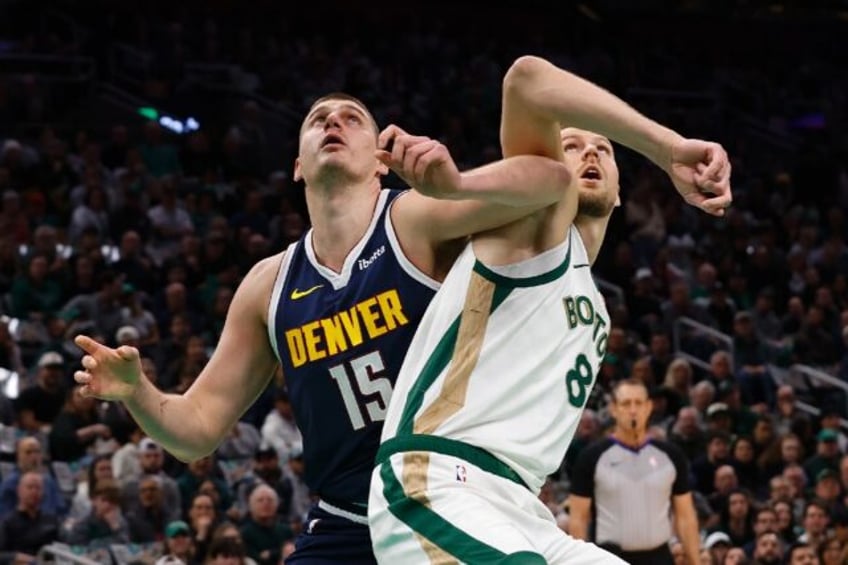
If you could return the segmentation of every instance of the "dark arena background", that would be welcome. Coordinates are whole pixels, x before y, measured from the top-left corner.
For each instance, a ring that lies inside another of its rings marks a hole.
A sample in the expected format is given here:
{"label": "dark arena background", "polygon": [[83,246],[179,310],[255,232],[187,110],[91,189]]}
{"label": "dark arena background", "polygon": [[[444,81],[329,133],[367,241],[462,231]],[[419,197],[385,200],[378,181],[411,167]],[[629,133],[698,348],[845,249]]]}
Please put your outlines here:
{"label": "dark arena background", "polygon": [[[214,527],[228,522],[236,545],[257,563],[283,563],[311,501],[281,374],[211,458],[186,466],[141,435],[121,405],[62,403],[83,355],[71,340],[80,333],[141,348],[145,372],[164,390],[184,392],[214,351],[235,287],[258,260],[281,251],[310,228],[302,183],[292,179],[300,125],[313,100],[332,91],[348,92],[367,104],[381,128],[391,124],[444,142],[462,170],[497,160],[502,77],[516,57],[535,53],[606,88],[640,111],[688,136],[720,142],[731,156],[734,203],[724,218],[716,219],[685,205],[661,170],[623,147],[616,147],[623,193],[594,272],[612,318],[607,354],[580,428],[563,463],[540,494],[565,530],[568,524],[569,471],[580,450],[609,430],[608,396],[614,381],[633,376],[648,383],[654,403],[650,434],[676,443],[686,452],[704,544],[701,563],[723,565],[726,546],[752,547],[755,511],[775,507],[784,548],[801,537],[820,549],[822,563],[848,563],[848,25],[847,0],[798,1],[718,0],[431,2],[114,1],[0,0],[0,545],[0,563],[154,563],[182,542],[193,546],[192,563],[205,563]],[[276,523],[260,535],[253,530],[248,494],[256,481],[272,476],[279,494]],[[44,475],[41,491],[28,495],[20,477],[33,469]],[[43,512],[24,520],[25,497]],[[730,533],[728,543],[706,543],[713,532]],[[810,516],[808,502],[816,500],[825,517]],[[744,492],[745,503],[729,508],[727,499]],[[400,188],[403,182],[391,174],[383,185]]]}

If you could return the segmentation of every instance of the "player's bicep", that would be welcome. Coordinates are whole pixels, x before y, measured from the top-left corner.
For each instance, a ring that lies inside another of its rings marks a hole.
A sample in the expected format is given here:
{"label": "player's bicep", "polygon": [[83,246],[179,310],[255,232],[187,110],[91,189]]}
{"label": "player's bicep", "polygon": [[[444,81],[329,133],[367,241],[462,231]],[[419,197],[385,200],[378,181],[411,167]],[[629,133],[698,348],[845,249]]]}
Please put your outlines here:
{"label": "player's bicep", "polygon": [[277,361],[271,348],[264,316],[275,277],[280,255],[258,263],[248,274],[236,292],[231,303],[220,339],[209,361],[195,382],[186,393],[200,408],[200,413],[209,416],[206,424],[214,437],[223,437],[266,387],[277,365]]}

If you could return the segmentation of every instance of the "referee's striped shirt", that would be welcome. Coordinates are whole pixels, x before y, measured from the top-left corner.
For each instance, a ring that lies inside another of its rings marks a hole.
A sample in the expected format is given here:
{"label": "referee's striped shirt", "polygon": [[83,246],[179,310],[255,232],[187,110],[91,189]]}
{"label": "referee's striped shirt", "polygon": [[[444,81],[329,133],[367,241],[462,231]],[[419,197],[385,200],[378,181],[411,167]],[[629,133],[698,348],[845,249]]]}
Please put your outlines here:
{"label": "referee's striped shirt", "polygon": [[597,544],[612,543],[627,551],[644,551],[654,549],[669,541],[672,537],[671,514],[672,496],[690,493],[688,461],[680,448],[670,442],[650,440],[638,448],[629,447],[610,437],[595,442],[581,452],[571,475],[571,494],[592,499],[593,539]]}

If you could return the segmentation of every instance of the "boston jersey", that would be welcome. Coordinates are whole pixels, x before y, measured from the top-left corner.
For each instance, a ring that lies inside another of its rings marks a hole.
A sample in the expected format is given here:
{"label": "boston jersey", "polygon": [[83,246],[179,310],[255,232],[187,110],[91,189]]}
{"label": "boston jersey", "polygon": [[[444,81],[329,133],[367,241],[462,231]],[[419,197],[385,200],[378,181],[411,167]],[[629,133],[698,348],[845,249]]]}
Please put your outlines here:
{"label": "boston jersey", "polygon": [[546,476],[557,469],[575,432],[606,349],[609,321],[605,303],[592,278],[587,254],[577,229],[572,226],[564,243],[527,261],[501,267],[487,267],[475,258],[471,243],[465,248],[430,305],[409,350],[395,389],[395,402],[390,406],[382,441],[414,434],[440,436],[484,449],[511,467],[535,493],[541,488]]}
{"label": "boston jersey", "polygon": [[396,378],[408,346],[422,316],[439,285],[412,265],[402,252],[391,223],[389,211],[399,191],[382,190],[368,230],[346,259],[340,274],[318,264],[313,247],[311,230],[287,249],[280,267],[271,297],[268,328],[270,341],[280,362],[297,424],[303,436],[305,480],[310,489],[329,503],[366,508],[370,480],[383,422]]}

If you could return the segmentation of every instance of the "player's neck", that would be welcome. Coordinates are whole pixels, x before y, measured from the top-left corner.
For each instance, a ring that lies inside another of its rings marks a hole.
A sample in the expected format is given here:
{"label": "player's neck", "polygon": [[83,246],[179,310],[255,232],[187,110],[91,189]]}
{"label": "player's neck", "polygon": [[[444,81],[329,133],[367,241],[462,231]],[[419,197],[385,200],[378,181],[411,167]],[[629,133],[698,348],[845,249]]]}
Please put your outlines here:
{"label": "player's neck", "polygon": [[609,215],[602,218],[593,217],[585,215],[578,214],[573,221],[578,230],[585,246],[589,262],[593,264],[599,253],[603,243],[610,217]]}
{"label": "player's neck", "polygon": [[313,230],[312,235],[312,245],[319,262],[332,270],[339,272],[348,254],[364,235],[370,225],[380,190],[379,183],[371,181],[365,185],[346,185],[333,189],[308,187],[306,191],[306,201]]}

